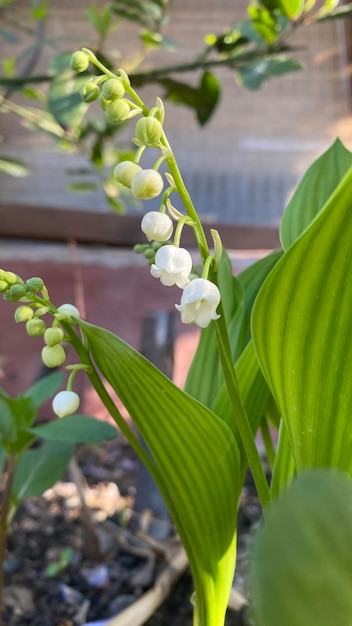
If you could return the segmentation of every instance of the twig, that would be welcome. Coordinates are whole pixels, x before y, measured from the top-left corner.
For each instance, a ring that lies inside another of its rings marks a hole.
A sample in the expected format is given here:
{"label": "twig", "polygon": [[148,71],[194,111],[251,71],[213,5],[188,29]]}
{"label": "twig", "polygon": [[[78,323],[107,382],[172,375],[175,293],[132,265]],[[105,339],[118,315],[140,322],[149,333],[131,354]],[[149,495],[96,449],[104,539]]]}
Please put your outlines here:
{"label": "twig", "polygon": [[186,570],[188,566],[188,559],[183,547],[181,547],[171,559],[167,567],[156,580],[154,586],[137,600],[134,604],[129,607],[117,616],[111,619],[105,626],[134,626],[143,626],[167,597],[173,586]]}

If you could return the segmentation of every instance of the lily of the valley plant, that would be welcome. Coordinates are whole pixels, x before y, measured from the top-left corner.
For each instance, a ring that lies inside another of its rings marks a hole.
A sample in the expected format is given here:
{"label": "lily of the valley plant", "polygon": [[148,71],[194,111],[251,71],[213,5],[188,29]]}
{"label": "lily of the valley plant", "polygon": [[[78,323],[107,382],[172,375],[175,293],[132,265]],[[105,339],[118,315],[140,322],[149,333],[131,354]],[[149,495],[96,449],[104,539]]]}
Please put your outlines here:
{"label": "lily of the valley plant", "polygon": [[[61,418],[77,410],[79,400],[73,388],[76,372],[83,369],[113,418],[154,477],[166,501],[188,555],[194,581],[194,626],[223,626],[236,563],[237,512],[247,467],[251,470],[264,513],[263,527],[254,542],[249,588],[257,626],[348,626],[352,613],[352,560],[348,547],[352,540],[352,495],[352,345],[350,341],[352,325],[352,154],[338,141],[308,170],[287,208],[280,229],[282,248],[235,276],[217,231],[212,231],[213,247],[209,250],[205,232],[185,186],[174,155],[163,128],[164,108],[160,98],[150,110],[131,86],[126,72],[111,73],[87,48],[74,54],[71,67],[82,72],[92,63],[98,74],[82,89],[85,100],[99,99],[109,121],[119,123],[137,117],[133,138],[138,148],[134,160],[116,164],[114,178],[140,199],[160,198],[160,210],[145,213],[141,226],[147,242],[136,247],[148,257],[152,277],[167,287],[177,285],[180,298],[174,303],[184,323],[202,327],[199,346],[188,375],[184,393],[137,352],[112,333],[82,320],[73,305],[55,306],[40,278],[24,279],[5,269],[0,272],[0,289],[7,301],[17,302],[16,320],[25,322],[29,335],[44,338],[43,362],[53,368],[66,362],[65,344],[70,342],[77,354],[77,364],[71,364],[67,388],[54,398],[53,409]],[[147,446],[147,452],[108,394],[102,380],[106,379],[125,406]],[[189,252],[181,246],[183,228],[192,228],[201,259],[200,268],[194,268]],[[254,440],[260,429],[271,468],[270,486]],[[143,153],[151,147],[158,155],[152,168],[143,169]],[[177,193],[184,207],[182,214],[172,206],[171,195]],[[271,432],[278,430],[278,446],[272,445]]]}

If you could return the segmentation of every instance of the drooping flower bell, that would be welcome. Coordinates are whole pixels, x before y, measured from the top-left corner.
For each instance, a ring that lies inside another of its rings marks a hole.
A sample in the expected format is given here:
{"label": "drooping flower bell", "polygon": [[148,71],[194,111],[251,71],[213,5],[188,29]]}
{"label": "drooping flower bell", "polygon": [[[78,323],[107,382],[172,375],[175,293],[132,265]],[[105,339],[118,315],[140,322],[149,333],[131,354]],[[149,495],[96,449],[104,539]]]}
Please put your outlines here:
{"label": "drooping flower bell", "polygon": [[136,199],[145,200],[151,199],[157,197],[162,191],[164,184],[163,179],[160,173],[153,169],[146,169],[137,173],[131,180],[131,188],[132,194]]}
{"label": "drooping flower bell", "polygon": [[172,245],[167,245],[160,248],[155,255],[155,262],[151,267],[151,272],[152,276],[159,278],[162,284],[166,286],[171,286],[176,285],[182,289],[189,283],[189,276],[192,270],[192,260],[191,256],[187,250],[183,248],[179,248]]}
{"label": "drooping flower bell", "polygon": [[151,211],[146,213],[142,219],[141,225],[141,229],[144,233],[149,241],[164,242],[168,240],[171,236],[173,231],[173,224],[171,218],[165,213],[161,213],[157,211]]}
{"label": "drooping flower bell", "polygon": [[54,397],[52,405],[53,410],[58,417],[62,418],[70,415],[76,412],[79,406],[80,402],[80,398],[76,392],[70,391],[61,391]]}
{"label": "drooping flower bell", "polygon": [[181,311],[181,319],[183,323],[189,324],[194,323],[202,328],[206,328],[209,324],[211,320],[217,320],[220,316],[216,313],[216,309],[220,301],[220,292],[217,286],[209,280],[202,278],[198,278],[191,281],[185,288],[182,295],[180,305],[175,305],[177,310]]}

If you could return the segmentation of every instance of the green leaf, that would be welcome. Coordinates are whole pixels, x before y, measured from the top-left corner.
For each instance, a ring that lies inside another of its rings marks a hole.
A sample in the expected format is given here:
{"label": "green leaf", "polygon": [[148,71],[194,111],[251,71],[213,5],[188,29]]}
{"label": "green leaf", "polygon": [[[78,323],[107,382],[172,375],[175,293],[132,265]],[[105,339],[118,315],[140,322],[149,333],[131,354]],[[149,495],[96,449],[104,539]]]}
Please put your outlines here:
{"label": "green leaf", "polygon": [[217,105],[220,97],[220,84],[214,73],[207,71],[203,73],[199,86],[195,87],[191,86],[186,83],[169,78],[165,78],[157,79],[157,82],[166,88],[165,98],[171,102],[187,106],[195,110],[199,123],[203,125],[209,120]]}
{"label": "green leaf", "polygon": [[237,69],[236,74],[236,79],[239,84],[253,90],[259,89],[264,81],[277,76],[302,69],[302,64],[290,58],[284,54],[272,54],[274,55],[263,56],[259,59],[246,63]]}
{"label": "green leaf", "polygon": [[215,414],[183,392],[143,357],[120,339],[107,331],[79,321],[79,325],[84,333],[95,362],[128,411],[145,442],[153,459],[152,472],[172,515],[188,555],[195,583],[197,607],[201,626],[209,626],[223,623],[234,570],[235,554],[237,505],[241,487],[239,481],[239,454],[235,440],[227,426]]}
{"label": "green leaf", "polygon": [[78,126],[82,120],[87,110],[88,106],[81,98],[80,91],[87,81],[87,77],[83,75],[77,75],[69,69],[52,78],[53,79],[50,84],[48,96],[48,106],[50,111],[57,122],[65,130],[74,128]]}
{"label": "green leaf", "polygon": [[352,3],[351,3],[338,7],[328,12],[322,11],[320,15],[318,14],[315,19],[319,22],[326,21],[334,19],[344,19],[351,16],[352,12]]}
{"label": "green leaf", "polygon": [[255,348],[260,364],[281,414],[286,423],[297,470],[313,467],[333,467],[352,472],[352,427],[351,416],[352,394],[351,378],[352,364],[352,344],[349,339],[351,331],[352,285],[351,265],[352,261],[352,222],[351,201],[352,167],[325,206],[308,228],[288,250],[274,268],[262,286],[254,305],[252,319],[252,334]]}
{"label": "green leaf", "polygon": [[59,372],[53,372],[42,378],[38,380],[29,388],[21,395],[26,398],[30,398],[33,406],[37,409],[47,400],[52,397],[61,385],[64,379],[64,375]]}
{"label": "green leaf", "polygon": [[274,43],[278,37],[279,31],[276,20],[271,12],[264,7],[257,6],[253,4],[248,7],[248,13],[251,19],[254,28],[258,33],[263,40],[270,45]]}
{"label": "green leaf", "polygon": [[65,471],[74,451],[74,445],[62,442],[48,441],[40,447],[26,451],[21,458],[16,469],[13,487],[12,494],[16,501],[29,497],[41,495],[44,491],[52,486],[55,482],[61,478]]}
{"label": "green leaf", "polygon": [[295,20],[300,17],[304,9],[304,0],[279,0],[278,5],[282,13],[291,20]]}
{"label": "green leaf", "polygon": [[352,499],[352,482],[350,476],[331,470],[317,470],[301,474],[286,492],[266,510],[264,525],[259,532],[254,544],[251,581],[253,592],[255,623],[261,626],[345,626],[351,624],[352,606],[351,586],[352,582],[352,559],[348,548],[352,542],[352,509],[349,504]]}
{"label": "green leaf", "polygon": [[280,226],[280,238],[284,249],[289,248],[321,210],[352,165],[352,152],[346,149],[338,138],[332,146],[312,164],[303,177],[287,207]]}
{"label": "green leaf", "polygon": [[43,439],[66,442],[74,444],[83,443],[95,443],[107,439],[114,439],[117,435],[116,427],[110,424],[88,416],[75,414],[62,419],[56,419],[48,423],[31,428],[30,432]]}
{"label": "green leaf", "polygon": [[24,177],[28,175],[30,171],[26,165],[22,162],[18,160],[6,157],[0,157],[0,170],[12,176],[17,177]]}

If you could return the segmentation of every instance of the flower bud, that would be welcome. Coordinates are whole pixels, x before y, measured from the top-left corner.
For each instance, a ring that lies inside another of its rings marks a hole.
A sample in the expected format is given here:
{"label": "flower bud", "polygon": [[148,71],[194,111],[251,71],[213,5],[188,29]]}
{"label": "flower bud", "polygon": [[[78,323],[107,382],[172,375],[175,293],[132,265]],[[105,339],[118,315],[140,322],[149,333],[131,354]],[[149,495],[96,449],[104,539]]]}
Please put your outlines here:
{"label": "flower bud", "polygon": [[80,94],[83,100],[87,103],[93,102],[94,101],[99,97],[100,91],[99,87],[93,82],[88,82],[83,87],[80,92]]}
{"label": "flower bud", "polygon": [[60,320],[64,320],[69,323],[73,324],[76,321],[72,318],[79,318],[80,316],[79,310],[74,305],[70,304],[63,304],[58,308],[58,312],[55,316],[56,318]]}
{"label": "flower bud", "polygon": [[169,216],[165,213],[161,213],[157,211],[150,211],[144,215],[141,224],[141,229],[144,233],[149,241],[165,242],[171,237],[173,230],[173,225],[172,221]]}
{"label": "flower bud", "polygon": [[4,280],[0,280],[0,291],[1,293],[5,293],[9,288],[8,282]]}
{"label": "flower bud", "polygon": [[51,347],[61,343],[63,341],[64,337],[64,333],[62,329],[60,328],[48,328],[45,332],[44,336],[44,340],[47,345]]}
{"label": "flower bud", "polygon": [[13,285],[17,283],[18,281],[18,276],[14,273],[9,271],[5,271],[4,281],[5,279],[9,285]]}
{"label": "flower bud", "polygon": [[42,279],[38,277],[32,277],[26,281],[26,286],[29,290],[32,293],[36,293],[40,292],[43,288],[44,287],[44,283]]}
{"label": "flower bud", "polygon": [[105,117],[109,123],[118,123],[124,121],[128,116],[130,112],[130,107],[127,99],[120,99],[108,103],[105,109]]}
{"label": "flower bud", "polygon": [[33,318],[26,323],[26,330],[28,335],[32,337],[39,337],[44,335],[46,328],[46,326],[43,320],[37,318]]}
{"label": "flower bud", "polygon": [[34,312],[32,308],[26,305],[25,305],[18,307],[15,312],[15,321],[18,322],[27,322],[33,318]]}
{"label": "flower bud", "polygon": [[80,398],[76,392],[70,391],[61,391],[54,397],[52,405],[53,410],[58,417],[61,418],[68,416],[76,412],[79,406],[80,402]]}
{"label": "flower bud", "polygon": [[139,119],[135,127],[135,134],[137,139],[144,145],[148,146],[156,143],[160,140],[163,130],[162,126],[159,120],[152,116]]}
{"label": "flower bud", "polygon": [[26,289],[23,285],[19,284],[15,284],[10,286],[9,295],[12,301],[17,301],[21,298],[27,294]]}
{"label": "flower bud", "polygon": [[72,54],[70,61],[70,67],[75,71],[80,73],[86,71],[89,65],[89,58],[86,53],[82,51],[78,51]]}
{"label": "flower bud", "polygon": [[131,189],[133,196],[137,199],[145,200],[154,198],[158,196],[161,192],[163,188],[164,183],[162,177],[158,171],[151,169],[146,169],[138,173],[132,178],[131,185]]}
{"label": "flower bud", "polygon": [[66,354],[64,349],[61,344],[58,344],[54,346],[45,346],[42,350],[41,355],[43,363],[49,368],[53,368],[58,367],[64,363],[66,359]]}
{"label": "flower bud", "polygon": [[114,178],[121,184],[125,186],[130,188],[132,179],[138,172],[142,171],[142,168],[137,164],[131,161],[122,161],[116,165],[113,172]]}
{"label": "flower bud", "polygon": [[112,78],[104,82],[102,89],[103,96],[107,101],[119,99],[123,97],[125,93],[125,88],[121,80],[116,78]]}

